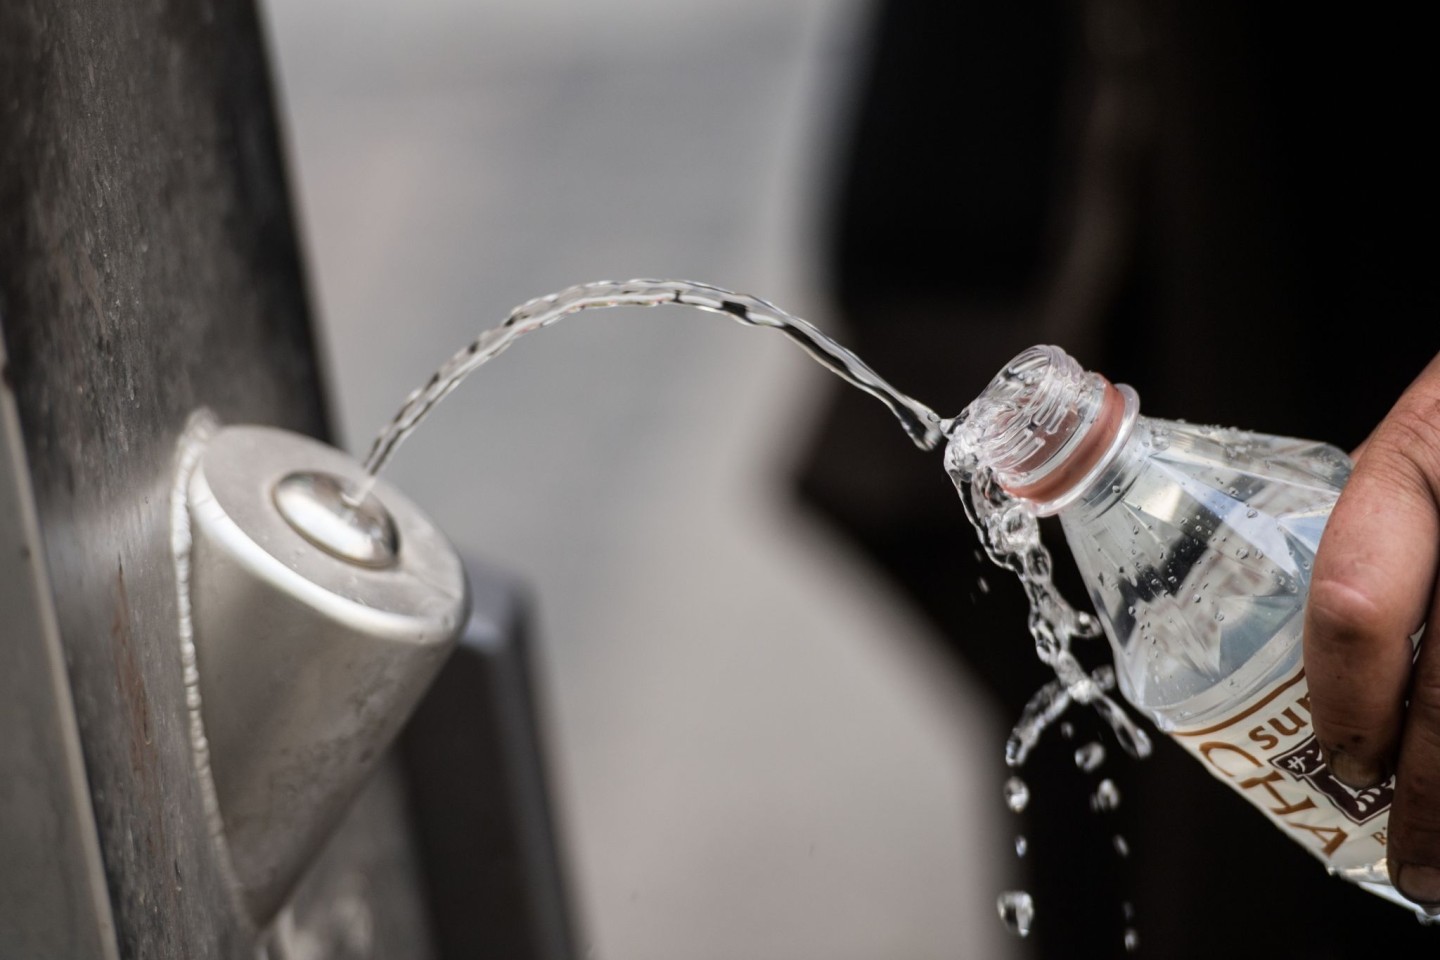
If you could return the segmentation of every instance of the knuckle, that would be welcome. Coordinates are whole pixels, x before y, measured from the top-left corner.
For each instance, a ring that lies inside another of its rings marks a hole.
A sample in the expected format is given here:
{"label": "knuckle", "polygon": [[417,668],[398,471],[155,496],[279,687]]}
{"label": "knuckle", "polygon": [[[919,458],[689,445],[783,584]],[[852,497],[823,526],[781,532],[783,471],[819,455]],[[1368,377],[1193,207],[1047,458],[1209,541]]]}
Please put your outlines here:
{"label": "knuckle", "polygon": [[[1381,470],[1389,481],[1432,494],[1440,485],[1440,397],[1426,397],[1403,402],[1390,413],[1376,437],[1374,452],[1382,454],[1370,464],[1371,468]],[[1367,450],[1368,460],[1372,450]]]}

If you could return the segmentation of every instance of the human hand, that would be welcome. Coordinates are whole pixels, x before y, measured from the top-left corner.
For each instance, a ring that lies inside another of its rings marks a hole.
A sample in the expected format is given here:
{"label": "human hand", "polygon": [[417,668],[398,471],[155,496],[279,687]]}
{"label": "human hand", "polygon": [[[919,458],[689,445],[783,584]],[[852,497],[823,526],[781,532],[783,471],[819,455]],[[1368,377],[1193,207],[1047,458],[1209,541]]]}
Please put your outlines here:
{"label": "human hand", "polygon": [[[1440,588],[1440,358],[1434,358],[1354,455],[1355,469],[1330,516],[1315,559],[1304,628],[1304,654],[1315,731],[1333,776],[1354,788],[1374,786],[1394,772],[1396,779],[1386,846],[1392,883],[1408,898],[1423,905],[1440,908]],[[1408,639],[1426,623],[1417,658]]]}

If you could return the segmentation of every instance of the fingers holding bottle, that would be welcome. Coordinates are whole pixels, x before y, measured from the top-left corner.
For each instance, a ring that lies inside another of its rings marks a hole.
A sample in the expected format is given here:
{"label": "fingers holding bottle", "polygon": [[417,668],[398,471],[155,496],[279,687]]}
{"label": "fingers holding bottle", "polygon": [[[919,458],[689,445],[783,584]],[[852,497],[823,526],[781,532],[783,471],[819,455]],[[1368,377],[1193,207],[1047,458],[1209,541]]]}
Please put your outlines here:
{"label": "fingers holding bottle", "polygon": [[1357,452],[1355,471],[1333,510],[1316,557],[1305,621],[1305,660],[1316,732],[1334,776],[1353,787],[1370,787],[1396,772],[1396,793],[1390,821],[1389,857],[1399,889],[1424,903],[1440,902],[1440,652],[1425,644],[1417,664],[1410,638],[1427,620],[1436,629],[1437,578],[1440,574],[1440,359],[1434,359]]}
{"label": "fingers holding bottle", "polygon": [[1429,609],[1428,621],[1415,664],[1396,772],[1395,794],[1392,801],[1387,840],[1387,857],[1392,883],[1409,899],[1432,908],[1440,907],[1440,591]]}

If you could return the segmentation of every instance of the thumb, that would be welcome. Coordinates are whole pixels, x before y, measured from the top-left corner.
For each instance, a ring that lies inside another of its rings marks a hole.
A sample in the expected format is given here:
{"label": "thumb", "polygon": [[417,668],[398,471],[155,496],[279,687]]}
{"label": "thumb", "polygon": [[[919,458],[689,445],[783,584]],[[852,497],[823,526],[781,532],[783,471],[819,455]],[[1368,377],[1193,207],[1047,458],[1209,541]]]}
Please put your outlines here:
{"label": "thumb", "polygon": [[1305,621],[1305,659],[1316,732],[1335,776],[1353,786],[1369,786],[1383,779],[1391,770],[1400,739],[1412,660],[1410,637],[1427,619],[1440,561],[1440,374],[1439,356],[1430,363],[1363,445],[1354,472],[1330,516],[1315,561]]}

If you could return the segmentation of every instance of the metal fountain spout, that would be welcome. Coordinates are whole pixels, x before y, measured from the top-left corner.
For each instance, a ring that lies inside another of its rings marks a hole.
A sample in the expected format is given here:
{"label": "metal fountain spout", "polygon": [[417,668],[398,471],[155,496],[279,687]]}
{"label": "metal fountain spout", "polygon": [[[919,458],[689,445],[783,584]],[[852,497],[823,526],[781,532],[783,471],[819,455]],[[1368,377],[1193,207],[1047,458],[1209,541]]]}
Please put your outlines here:
{"label": "metal fountain spout", "polygon": [[185,488],[191,536],[189,589],[195,658],[191,702],[197,760],[213,784],[218,822],[212,825],[228,853],[239,895],[254,921],[263,925],[278,912],[449,654],[469,616],[469,592],[461,562],[449,542],[409,499],[382,481],[358,504],[346,497],[366,479],[359,464],[337,450],[296,434],[267,427],[235,426],[215,431],[198,455]]}

